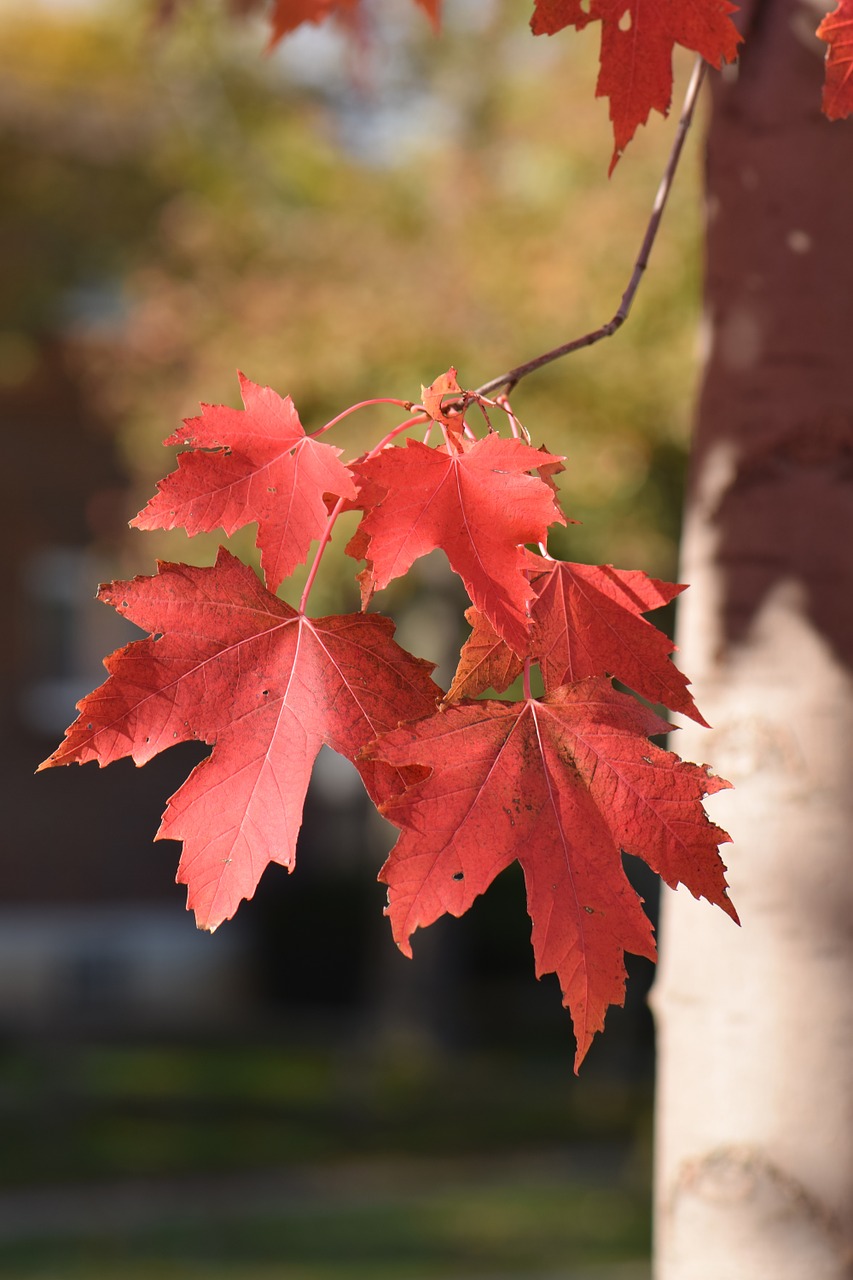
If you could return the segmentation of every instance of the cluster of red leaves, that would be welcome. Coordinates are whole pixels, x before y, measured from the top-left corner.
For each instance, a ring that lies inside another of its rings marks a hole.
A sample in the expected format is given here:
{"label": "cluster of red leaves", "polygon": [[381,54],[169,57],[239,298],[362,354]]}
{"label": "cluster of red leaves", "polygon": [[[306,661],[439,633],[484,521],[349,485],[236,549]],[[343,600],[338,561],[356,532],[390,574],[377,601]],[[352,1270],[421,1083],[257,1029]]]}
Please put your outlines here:
{"label": "cluster of red leaves", "polygon": [[[563,459],[528,444],[507,406],[459,390],[453,370],[423,390],[421,405],[398,402],[410,415],[363,457],[344,466],[339,450],[317,439],[336,421],[306,436],[291,401],[243,379],[244,410],[206,406],[166,443],[186,446],[173,472],[133,523],[144,529],[182,527],[191,534],[255,524],[265,582],[223,548],[212,568],[160,563],[157,575],[102,586],[99,597],[150,634],[107,658],[108,680],[79,704],[80,715],[45,766],[131,757],[140,765],[175,742],[198,739],[213,749],[169,801],[157,837],[184,841],[178,875],[201,927],[213,930],[251,895],[270,860],[292,869],[305,795],[315,757],[324,742],[354,763],[371,798],[402,833],[383,870],[394,937],[408,954],[411,933],[446,913],[460,915],[515,858],[524,868],[537,973],[556,972],[574,1021],[579,1065],[610,1004],[624,999],[624,951],[654,956],[652,929],[622,868],[623,851],[642,857],[672,886],[682,883],[733,916],[717,846],[729,837],[706,818],[701,799],[729,784],[649,742],[669,727],[654,711],[611,685],[614,677],[643,697],[702,722],[684,678],[670,661],[673,644],[641,616],[682,590],[641,573],[555,561],[545,548],[548,526],[564,522],[554,481]],[[360,575],[364,604],[421,556],[440,547],[470,595],[472,631],[447,695],[432,681],[432,666],[398,646],[392,621],[373,612],[312,619],[305,610],[312,582],[340,511],[363,512],[347,552],[367,563]],[[314,563],[298,610],[273,594],[317,542]],[[521,701],[482,699],[488,689],[503,693],[520,674],[525,678]],[[532,664],[540,667],[545,694],[537,700],[529,690]],[[427,441],[397,439],[415,426],[427,427]],[[506,420],[512,435],[496,432],[494,419]]]}
{"label": "cluster of red leaves", "polygon": [[[534,33],[552,35],[570,26],[580,30],[593,22],[601,22],[600,71],[595,94],[609,99],[615,146],[610,171],[640,124],[645,124],[652,109],[666,116],[671,104],[673,83],[672,58],[675,45],[696,53],[716,68],[735,59],[741,38],[732,19],[738,6],[728,0],[657,0],[652,5],[639,0],[535,0],[531,26]],[[821,22],[816,34],[828,44],[823,110],[831,120],[853,114],[853,0],[839,0],[836,9]],[[359,24],[359,0],[274,0],[270,12],[272,45],[304,22],[318,23],[333,15],[353,27]],[[416,0],[437,27],[440,18],[441,0]]]}

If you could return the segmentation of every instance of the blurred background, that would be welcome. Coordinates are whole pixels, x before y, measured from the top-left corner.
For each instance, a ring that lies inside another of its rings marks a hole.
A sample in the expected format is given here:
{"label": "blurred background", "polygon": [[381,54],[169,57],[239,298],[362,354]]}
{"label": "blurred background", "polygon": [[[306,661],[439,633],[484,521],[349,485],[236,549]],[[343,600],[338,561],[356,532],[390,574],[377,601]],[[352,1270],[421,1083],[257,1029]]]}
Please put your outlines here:
{"label": "blurred background", "polygon": [[[650,966],[632,962],[626,1009],[614,1011],[576,1080],[571,1025],[554,980],[535,982],[521,876],[507,871],[467,916],[416,935],[414,963],[394,951],[376,875],[395,833],[366,806],[355,771],[329,752],[318,759],[294,876],[270,867],[254,900],[213,937],[196,933],[174,880],[178,846],[152,842],[165,801],[201,755],[185,745],[148,764],[33,772],[74,717],[74,702],[102,680],[101,658],[136,632],[93,598],[99,581],[153,571],[155,557],[211,563],[217,540],[126,529],[173,461],[159,443],[203,402],[239,404],[236,370],[293,397],[308,431],[365,396],[411,397],[452,363],[469,387],[612,316],[631,271],[675,125],[654,120],[607,181],[611,142],[605,102],[594,99],[597,34],[532,39],[524,5],[450,0],[439,40],[414,5],[378,0],[360,48],[334,30],[305,30],[265,58],[264,22],[229,18],[225,4],[184,1],[165,25],[156,0],[70,0],[24,4],[0,2],[0,392],[3,625],[0,629],[0,1274],[18,1277],[282,1277],[286,1280],[496,1277],[647,1278],[653,1033],[645,1002]],[[633,317],[617,338],[531,377],[512,399],[533,440],[568,456],[562,501],[576,523],[553,538],[555,553],[674,578],[699,305],[698,142],[693,139]],[[397,618],[401,643],[438,663],[445,682],[465,633],[461,590],[433,557],[374,603]],[[344,529],[315,592],[318,613],[356,607]],[[352,456],[394,423],[377,411],[354,418],[333,440]],[[230,543],[251,561],[253,528]],[[635,878],[654,913],[655,884]]]}

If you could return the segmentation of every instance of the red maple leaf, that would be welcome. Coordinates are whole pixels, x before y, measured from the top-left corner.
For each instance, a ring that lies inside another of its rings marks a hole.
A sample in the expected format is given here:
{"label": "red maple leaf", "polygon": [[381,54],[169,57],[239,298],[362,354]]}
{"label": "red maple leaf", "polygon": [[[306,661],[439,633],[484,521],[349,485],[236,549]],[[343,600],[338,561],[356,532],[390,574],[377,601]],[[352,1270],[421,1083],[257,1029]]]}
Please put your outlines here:
{"label": "red maple leaf", "polygon": [[453,415],[446,412],[443,407],[443,399],[450,395],[455,396],[458,401],[465,394],[458,384],[457,370],[451,367],[447,372],[437,378],[428,386],[421,386],[421,403],[432,420],[441,424],[457,434],[461,433],[463,426],[463,418],[460,414]]}
{"label": "red maple leaf", "polygon": [[824,113],[831,119],[845,118],[853,112],[853,0],[839,0],[837,8],[823,19],[817,30],[817,35],[828,44],[826,60],[826,76],[822,104]]}
{"label": "red maple leaf", "polygon": [[[524,572],[525,543],[542,541],[551,522],[566,523],[549,485],[529,471],[559,460],[518,440],[490,434],[477,442],[458,441],[451,452],[446,446],[432,448],[409,439],[405,448],[389,448],[351,468],[367,484],[361,495],[368,509],[347,551],[368,562],[361,581],[364,601],[408,570],[415,560],[438,547],[444,550],[453,570],[461,577],[473,602],[490,620],[497,631],[516,652],[526,652],[529,627],[528,606],[533,591]],[[376,501],[380,485],[384,496]]]}
{"label": "red maple leaf", "polygon": [[449,690],[444,700],[445,704],[464,698],[473,698],[489,689],[503,693],[523,671],[524,663],[496,633],[490,623],[474,606],[465,611],[465,617],[472,628],[472,633],[463,646],[458,666]]}
{"label": "red maple leaf", "polygon": [[536,599],[531,609],[534,620],[532,650],[541,669],[546,690],[551,691],[564,684],[599,675],[611,675],[653,703],[658,703],[706,725],[688,688],[689,681],[669,659],[675,647],[669,638],[640,615],[667,604],[685,588],[651,578],[642,571],[619,570],[610,565],[599,566],[540,559],[544,571],[535,581]]}
{"label": "red maple leaf", "polygon": [[[284,37],[304,23],[318,24],[333,16],[343,21],[345,25],[358,28],[360,21],[359,0],[275,0],[270,17],[271,28],[270,49]],[[441,9],[441,0],[415,0],[427,14],[434,27],[438,29]]]}
{"label": "red maple leaf", "polygon": [[335,16],[347,26],[358,25],[359,0],[275,0],[269,19],[271,28],[269,48],[273,48],[282,38],[295,30],[304,23],[319,24],[331,17]]}
{"label": "red maple leaf", "polygon": [[728,896],[718,845],[729,837],[707,819],[700,800],[730,784],[648,742],[648,736],[668,728],[656,715],[600,678],[561,688],[541,701],[470,703],[448,709],[384,735],[368,749],[369,757],[400,766],[418,764],[432,772],[381,807],[384,814],[403,831],[380,875],[389,888],[387,910],[398,946],[410,956],[410,934],[446,913],[461,916],[502,870],[517,858],[524,869],[537,975],[555,971],[572,1016],[577,1041],[576,1070],[603,1021],[607,1006],[624,1001],[624,951],[654,957],[652,929],[624,872],[621,851],[640,856],[673,887],[680,882],[738,919]]}
{"label": "red maple leaf", "polygon": [[[529,653],[540,666],[546,691],[593,676],[612,676],[650,701],[682,713],[705,725],[688,688],[688,680],[669,660],[675,646],[666,635],[640,616],[644,612],[667,604],[685,588],[653,579],[642,572],[551,560],[529,555],[526,563],[533,567],[535,596],[531,606],[532,630]],[[475,609],[465,614],[474,629],[460,656],[460,663],[445,701],[476,696],[490,687],[502,693],[522,671],[522,665]]]}
{"label": "red maple leaf", "polygon": [[609,97],[615,146],[610,172],[639,125],[645,123],[652,108],[666,116],[671,103],[673,83],[672,56],[675,44],[697,53],[716,68],[735,58],[740,37],[730,17],[737,7],[726,0],[586,0],[535,0],[535,9],[531,24],[534,34],[553,34],[570,25],[582,30],[590,21],[602,21],[600,72],[595,95]]}
{"label": "red maple leaf", "polygon": [[152,635],[130,644],[107,658],[108,680],[79,704],[80,718],[68,729],[65,741],[41,767],[96,760],[102,766],[129,754],[139,765],[178,741],[201,739],[215,748],[169,800],[157,837],[184,840],[178,880],[188,885],[188,907],[195,909],[199,926],[211,930],[233,915],[242,899],[252,897],[264,867],[272,860],[292,869],[304,798],[314,760],[323,742],[356,763],[372,799],[382,802],[416,776],[358,757],[364,745],[401,720],[429,715],[441,693],[429,677],[432,665],[410,655],[393,641],[394,623],[375,614],[309,619],[266,591],[253,571],[223,549],[212,569],[160,563],[158,575],[102,586],[98,596]]}
{"label": "red maple leaf", "polygon": [[[559,495],[559,489],[556,482],[555,477],[566,470],[563,459],[557,458],[555,461],[552,456],[550,461],[544,463],[537,468],[538,473],[544,482],[551,488],[555,495]],[[539,452],[544,454],[548,453],[544,445],[539,447]],[[578,523],[572,520],[567,523]]]}
{"label": "red maple leaf", "polygon": [[130,524],[142,529],[182,527],[191,535],[223,528],[227,535],[252,522],[258,523],[257,542],[267,584],[274,591],[308,555],[311,542],[322,534],[327,520],[326,492],[353,500],[358,492],[349,469],[338,460],[341,450],[306,436],[290,397],[282,399],[274,390],[260,386],[239,375],[245,410],[203,404],[201,416],[189,419],[164,443],[190,447],[178,457],[178,469],[157,484],[158,492]]}

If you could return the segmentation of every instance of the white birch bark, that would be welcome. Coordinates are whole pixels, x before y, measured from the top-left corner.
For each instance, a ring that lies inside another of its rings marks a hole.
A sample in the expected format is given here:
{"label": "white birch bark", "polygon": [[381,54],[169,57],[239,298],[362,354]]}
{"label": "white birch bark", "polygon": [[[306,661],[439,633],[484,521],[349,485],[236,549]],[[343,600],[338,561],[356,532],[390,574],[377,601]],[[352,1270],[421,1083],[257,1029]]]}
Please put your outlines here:
{"label": "white birch bark", "polygon": [[661,966],[653,998],[658,1031],[655,1280],[836,1280],[853,1276],[853,130],[818,117],[822,47],[811,42],[816,10],[788,0],[764,0],[752,6],[741,73],[715,89],[708,148],[707,360],[698,416],[680,579],[691,583],[679,615],[680,664],[693,680],[698,704],[714,730],[686,727],[671,744],[685,758],[710,761],[737,789],[714,797],[708,811],[734,838],[723,852],[742,929],[684,890],[665,893],[661,933]]}

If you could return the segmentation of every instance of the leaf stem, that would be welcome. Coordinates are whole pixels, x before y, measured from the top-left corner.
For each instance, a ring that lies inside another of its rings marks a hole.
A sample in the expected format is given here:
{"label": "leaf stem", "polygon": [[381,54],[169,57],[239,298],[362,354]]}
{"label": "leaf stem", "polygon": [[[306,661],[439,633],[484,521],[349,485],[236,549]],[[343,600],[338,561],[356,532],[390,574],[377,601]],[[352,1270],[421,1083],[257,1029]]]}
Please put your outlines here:
{"label": "leaf stem", "polygon": [[[374,457],[379,453],[395,438],[404,431],[427,422],[432,422],[426,412],[422,412],[399,424],[376,444],[365,456],[365,460]],[[410,404],[405,407],[414,407]]]}
{"label": "leaf stem", "polygon": [[311,438],[315,438],[323,434],[351,414],[361,409],[375,405],[384,404],[391,404],[402,408],[409,412],[415,407],[414,402],[391,398],[374,398],[359,402],[349,407],[337,415],[320,428],[309,434]]}
{"label": "leaf stem", "polygon": [[529,434],[515,416],[512,410],[507,396],[504,394],[496,397],[496,402],[504,411],[507,417],[513,438],[519,439],[523,434],[528,443],[530,443],[530,438]]}
{"label": "leaf stem", "polygon": [[[326,548],[330,542],[334,526],[347,500],[341,496],[330,512],[325,529],[320,539],[315,555],[299,604],[299,612],[304,613],[307,605],[307,601],[317,575],[318,569]],[[427,414],[421,413],[404,421],[383,437],[365,457],[370,459],[377,454],[398,435],[414,426],[429,421]],[[347,410],[320,430],[325,430],[336,421],[341,419],[354,409],[375,403],[392,403],[410,409],[414,406],[409,402],[384,399],[385,400],[366,401]]]}
{"label": "leaf stem", "polygon": [[309,595],[318,571],[321,560],[326,547],[329,543],[334,525],[347,499],[340,497],[336,503],[329,515],[325,529],[321,537],[299,604],[299,613],[304,613]]}
{"label": "leaf stem", "polygon": [[502,387],[509,392],[526,376],[542,367],[576,351],[590,346],[613,335],[626,321],[647,265],[678,166],[685,140],[693,118],[696,103],[707,67],[704,59],[698,58],[694,67],[686,94],[674,141],[655,199],[648,225],[629,281],[617,310],[611,319],[600,327],[513,368],[481,385],[477,390],[477,394],[486,395]]}

